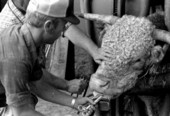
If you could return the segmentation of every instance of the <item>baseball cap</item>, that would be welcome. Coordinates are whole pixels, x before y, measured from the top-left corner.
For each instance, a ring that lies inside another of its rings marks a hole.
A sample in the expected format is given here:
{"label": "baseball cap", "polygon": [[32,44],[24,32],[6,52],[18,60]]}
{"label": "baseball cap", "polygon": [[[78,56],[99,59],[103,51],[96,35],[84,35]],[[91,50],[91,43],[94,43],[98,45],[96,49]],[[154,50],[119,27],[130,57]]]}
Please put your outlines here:
{"label": "baseball cap", "polygon": [[81,21],[74,15],[73,10],[74,12],[74,0],[30,0],[29,4],[27,8],[27,10],[35,11],[41,14],[42,14],[53,17],[58,18],[62,18],[67,21],[73,24],[77,24]]}

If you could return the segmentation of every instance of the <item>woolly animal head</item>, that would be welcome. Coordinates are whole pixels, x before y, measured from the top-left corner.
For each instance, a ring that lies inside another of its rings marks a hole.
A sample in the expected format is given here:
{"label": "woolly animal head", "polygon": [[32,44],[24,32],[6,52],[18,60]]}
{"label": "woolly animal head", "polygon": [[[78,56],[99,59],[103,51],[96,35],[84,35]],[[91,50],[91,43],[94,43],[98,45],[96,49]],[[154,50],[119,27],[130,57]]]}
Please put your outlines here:
{"label": "woolly animal head", "polygon": [[112,57],[111,57],[109,62],[104,62],[104,63],[107,68],[105,69],[111,68],[111,74],[114,70],[114,74],[116,73],[120,73],[124,72],[125,68],[127,68],[128,64],[135,62],[137,60],[142,57],[149,57],[151,49],[154,47],[155,42],[151,36],[153,31],[154,27],[150,21],[144,18],[139,18],[132,16],[126,15],[116,21],[114,25],[108,26],[105,29],[105,34],[103,35],[102,48],[106,50],[106,51],[110,51],[112,53]]}
{"label": "woolly animal head", "polygon": [[[97,78],[106,78],[111,80],[110,88],[122,88],[122,91],[125,91],[133,86],[134,86],[139,74],[142,72],[142,68],[146,65],[148,64],[145,62],[151,58],[152,50],[153,49],[155,44],[155,40],[152,37],[152,33],[155,27],[154,27],[150,21],[145,18],[140,17],[140,18],[132,16],[126,15],[114,22],[114,25],[110,25],[106,27],[105,28],[105,32],[103,36],[102,37],[102,43],[101,47],[105,50],[110,52],[112,57],[110,57],[110,61],[105,61],[100,65],[95,73]],[[93,78],[90,80],[93,81]],[[137,61],[140,60],[139,62]]]}
{"label": "woolly animal head", "polygon": [[[155,45],[155,39],[160,40],[165,42],[169,42],[169,38],[170,36],[169,32],[163,30],[155,29],[155,26],[147,19],[143,17],[138,17],[127,15],[125,15],[121,18],[110,15],[106,15],[92,14],[86,13],[79,16],[81,17],[90,20],[101,22],[107,25],[104,30],[101,37],[102,39],[102,43],[101,47],[105,50],[111,52],[111,56],[109,61],[103,61],[96,71],[91,77],[90,84],[90,88],[95,91],[106,94],[117,95],[119,90],[119,94],[133,87],[137,81],[138,77],[143,77],[148,72],[147,69],[154,64],[157,64],[163,59],[165,52],[163,47]],[[146,69],[146,73],[143,72],[144,67]]]}

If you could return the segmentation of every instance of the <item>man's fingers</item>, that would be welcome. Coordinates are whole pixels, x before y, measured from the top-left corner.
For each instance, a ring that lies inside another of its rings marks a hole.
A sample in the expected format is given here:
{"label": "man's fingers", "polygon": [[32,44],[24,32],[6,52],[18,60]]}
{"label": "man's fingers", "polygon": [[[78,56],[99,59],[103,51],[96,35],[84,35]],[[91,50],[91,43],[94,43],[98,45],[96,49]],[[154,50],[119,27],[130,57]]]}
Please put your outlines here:
{"label": "man's fingers", "polygon": [[82,88],[86,88],[88,84],[88,82],[87,81],[83,79],[82,81],[81,79],[81,86]]}
{"label": "man's fingers", "polygon": [[[97,64],[101,64],[102,62],[102,60],[97,60],[96,62]],[[104,58],[103,57],[103,59],[104,59]]]}
{"label": "man's fingers", "polygon": [[93,113],[94,113],[95,108],[92,104],[89,109],[88,108],[87,112],[85,112],[86,115],[84,116],[91,116],[92,114]]}
{"label": "man's fingers", "polygon": [[94,101],[91,99],[86,97],[86,101],[93,105],[95,105]]}
{"label": "man's fingers", "polygon": [[102,52],[103,56],[107,58],[111,58],[113,56],[111,51],[106,50],[102,50]]}

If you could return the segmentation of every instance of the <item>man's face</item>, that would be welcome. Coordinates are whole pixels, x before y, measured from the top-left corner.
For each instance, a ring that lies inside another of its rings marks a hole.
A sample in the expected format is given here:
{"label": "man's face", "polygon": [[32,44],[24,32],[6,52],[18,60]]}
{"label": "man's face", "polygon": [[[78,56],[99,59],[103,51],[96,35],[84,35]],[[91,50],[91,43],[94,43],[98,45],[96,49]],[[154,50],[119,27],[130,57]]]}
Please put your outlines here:
{"label": "man's face", "polygon": [[57,21],[56,26],[53,26],[55,27],[51,30],[52,31],[48,33],[47,36],[48,39],[47,40],[45,43],[49,44],[53,44],[55,40],[57,40],[62,34],[65,30],[65,25],[68,23],[64,20],[60,19],[58,19],[58,23]]}

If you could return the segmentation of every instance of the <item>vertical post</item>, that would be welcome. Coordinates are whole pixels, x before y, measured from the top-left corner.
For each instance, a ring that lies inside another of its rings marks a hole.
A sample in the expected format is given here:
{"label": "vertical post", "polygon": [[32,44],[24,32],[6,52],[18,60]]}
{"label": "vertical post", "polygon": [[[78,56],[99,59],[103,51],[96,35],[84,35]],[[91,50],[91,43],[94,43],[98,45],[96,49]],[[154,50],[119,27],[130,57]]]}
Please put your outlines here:
{"label": "vertical post", "polygon": [[117,0],[117,16],[121,17],[122,16],[125,14],[125,0]]}
{"label": "vertical post", "polygon": [[75,52],[73,42],[72,44],[69,40],[68,42],[68,46],[67,57],[66,70],[65,79],[67,80],[71,80],[75,78]]}

